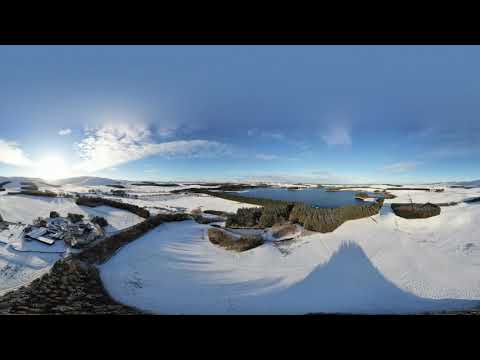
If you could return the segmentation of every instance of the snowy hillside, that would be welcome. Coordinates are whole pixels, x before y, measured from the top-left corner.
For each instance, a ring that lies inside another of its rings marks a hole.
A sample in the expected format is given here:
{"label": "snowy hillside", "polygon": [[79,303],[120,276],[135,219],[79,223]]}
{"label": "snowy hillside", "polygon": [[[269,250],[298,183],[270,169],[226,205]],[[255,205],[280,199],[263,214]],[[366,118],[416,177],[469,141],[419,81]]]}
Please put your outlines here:
{"label": "snowy hillside", "polygon": [[480,231],[478,225],[480,218],[480,206],[476,204],[462,204],[443,208],[440,215],[432,218],[408,220],[396,216],[388,204],[393,201],[426,200],[430,196],[441,202],[455,201],[480,195],[480,190],[450,189],[442,193],[419,191],[392,191],[399,198],[388,200],[378,215],[346,223],[331,233],[310,235],[299,240],[276,244],[268,242],[257,248],[241,253],[233,253],[211,244],[206,237],[207,225],[201,225],[192,221],[164,224],[120,250],[118,254],[101,267],[101,275],[107,290],[118,301],[150,312],[168,314],[297,314],[326,312],[359,313],[414,313],[430,311],[469,309],[480,305]]}
{"label": "snowy hillside", "polygon": [[[163,224],[123,248],[100,268],[105,288],[116,300],[149,312],[172,314],[297,314],[326,312],[359,313],[414,313],[430,311],[469,309],[480,305],[480,204],[462,202],[480,196],[480,187],[470,189],[445,187],[441,192],[408,189],[427,185],[404,185],[404,190],[388,190],[397,198],[387,199],[379,215],[347,222],[331,233],[315,233],[293,240],[274,242],[270,237],[262,246],[240,253],[234,253],[211,244],[206,235],[209,226],[190,221]],[[62,192],[96,193],[95,195],[140,206],[154,214],[162,212],[191,212],[198,209],[236,212],[239,208],[255,206],[202,194],[173,192],[203,185],[178,183],[174,186],[155,186],[103,178],[79,177],[60,181]],[[107,233],[113,233],[144,220],[129,212],[104,206],[92,208],[75,205],[74,199],[67,197],[50,198],[20,195],[8,196],[0,195],[0,214],[5,221],[30,223],[39,216],[47,216],[52,210],[64,215],[70,212],[90,216],[102,216],[109,222]],[[4,236],[0,242],[0,293],[28,283],[48,270],[66,249],[60,242],[51,247],[37,242],[19,242]],[[458,201],[458,205],[442,207],[440,215],[431,218],[409,220],[395,216],[390,207],[391,202],[446,203]],[[21,181],[33,181],[27,178],[0,178],[0,182],[8,181],[7,190],[20,186]],[[346,190],[371,191],[392,187],[386,184],[367,187],[360,185]],[[116,188],[108,185],[119,184],[124,196],[115,196]],[[54,185],[33,179],[41,189]]]}

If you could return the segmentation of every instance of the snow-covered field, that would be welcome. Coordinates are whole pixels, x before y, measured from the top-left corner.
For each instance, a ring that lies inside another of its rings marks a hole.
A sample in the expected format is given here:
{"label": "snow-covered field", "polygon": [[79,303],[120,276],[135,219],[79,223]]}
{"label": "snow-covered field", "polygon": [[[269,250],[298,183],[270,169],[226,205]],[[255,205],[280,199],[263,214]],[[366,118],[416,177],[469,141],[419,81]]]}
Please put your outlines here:
{"label": "snow-covered field", "polygon": [[[51,247],[41,244],[37,245],[28,243],[24,245],[18,242],[18,238],[6,239],[2,237],[0,243],[0,295],[17,287],[27,284],[47,272],[50,268],[60,257],[59,251],[64,251],[64,244],[56,244]],[[35,248],[27,248],[32,245]]]}
{"label": "snow-covered field", "polygon": [[[437,183],[445,192],[431,192],[412,190],[388,190],[398,198],[387,200],[379,215],[344,223],[332,233],[324,234],[317,233],[294,240],[273,243],[269,237],[263,246],[241,253],[230,252],[211,244],[206,236],[209,226],[188,221],[163,224],[136,241],[125,246],[99,270],[106,288],[117,301],[154,313],[179,314],[298,314],[323,312],[360,313],[414,313],[430,311],[469,309],[480,305],[480,203],[466,204],[463,200],[480,196],[480,189],[449,188]],[[94,178],[80,178],[63,181],[60,188],[39,184],[40,190],[87,193],[92,189],[108,194],[112,189],[108,184],[123,184],[127,193],[139,198],[123,198],[99,195],[147,208],[151,213],[183,211],[190,212],[196,209],[232,212],[251,205],[200,194],[171,194],[169,191],[201,186],[184,184],[177,187],[135,186],[128,182]],[[0,235],[0,294],[30,282],[47,271],[66,249],[61,241],[49,247],[36,241],[26,242]],[[125,211],[103,206],[95,208],[79,207],[69,198],[50,198],[18,195],[9,197],[0,191],[0,213],[6,221],[28,223],[40,216],[46,217],[52,211],[105,217],[110,225],[107,231],[111,233],[138,223],[142,218]],[[426,219],[407,220],[396,216],[388,205],[393,202],[443,203],[462,202],[456,206],[443,207],[439,216]],[[349,190],[368,191],[393,187],[389,185],[359,186]],[[17,191],[23,179],[18,178],[4,187],[9,191]],[[432,187],[427,185],[404,185],[404,187]]]}
{"label": "snow-covered field", "polygon": [[174,212],[178,211],[183,212],[190,212],[195,209],[208,210],[215,210],[235,213],[239,208],[246,207],[256,207],[256,205],[247,204],[229,200],[218,198],[203,194],[168,194],[170,195],[152,196],[140,199],[126,198],[122,198],[106,196],[106,198],[131,204],[146,208],[153,214],[161,212]]}
{"label": "snow-covered field", "polygon": [[76,205],[74,200],[69,198],[55,198],[41,197],[22,195],[16,195],[14,196],[0,196],[0,213],[5,220],[12,222],[32,223],[35,218],[42,217],[48,217],[51,211],[58,211],[60,215],[65,216],[69,213],[83,214],[87,217],[92,216],[101,216],[105,218],[111,226],[107,230],[114,231],[119,230],[133,225],[144,220],[141,217],[124,210],[112,208],[107,206],[102,206],[94,208]]}
{"label": "snow-covered field", "polygon": [[[442,192],[432,192],[421,190],[389,190],[387,191],[397,196],[395,199],[389,199],[384,202],[393,203],[409,203],[411,201],[419,203],[427,203],[425,202],[437,203],[460,202],[467,199],[480,196],[480,187],[471,189],[456,188],[438,187],[446,190]],[[347,190],[360,191],[372,191],[376,189],[384,189],[388,187],[380,185],[374,188],[358,187]],[[429,188],[429,186],[421,185],[405,185],[404,188]]]}
{"label": "snow-covered field", "polygon": [[[8,236],[15,231],[15,227],[11,226],[11,231],[0,232],[0,294],[19,286],[27,284],[49,270],[56,260],[58,260],[66,249],[63,241],[58,241],[52,246],[46,245],[36,241],[26,241],[18,236]],[[130,212],[105,206],[92,208],[75,205],[74,200],[66,198],[51,198],[19,195],[11,196],[0,195],[0,213],[4,220],[14,223],[19,222],[30,225],[36,217],[48,217],[51,211],[58,211],[63,217],[70,213],[82,214],[87,217],[92,216],[102,216],[108,221],[107,234],[135,225],[143,219]]]}
{"label": "snow-covered field", "polygon": [[[380,214],[373,217],[347,222],[332,233],[316,234],[279,246],[271,242],[243,253],[232,253],[211,244],[206,237],[207,226],[190,221],[164,224],[143,237],[121,249],[117,255],[101,267],[101,276],[108,291],[118,301],[155,313],[178,314],[301,314],[315,312],[370,313],[415,313],[429,311],[467,309],[480,305],[480,204],[462,204],[442,208],[441,215],[427,219],[408,220],[395,216],[388,204],[392,202],[444,202],[457,201],[480,195],[480,189],[447,189],[442,193],[415,191],[391,191],[399,198],[387,201]],[[184,204],[180,198],[172,201],[172,205]]]}

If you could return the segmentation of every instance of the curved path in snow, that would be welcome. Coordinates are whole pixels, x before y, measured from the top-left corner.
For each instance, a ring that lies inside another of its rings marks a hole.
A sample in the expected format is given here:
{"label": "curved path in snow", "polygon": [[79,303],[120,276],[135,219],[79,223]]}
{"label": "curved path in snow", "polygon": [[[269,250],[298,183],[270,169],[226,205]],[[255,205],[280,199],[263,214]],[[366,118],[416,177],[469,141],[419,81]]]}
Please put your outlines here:
{"label": "curved path in snow", "polygon": [[429,311],[469,309],[480,305],[480,204],[462,205],[442,208],[442,215],[428,219],[408,220],[395,216],[388,205],[384,206],[380,214],[373,217],[345,223],[333,233],[312,235],[287,245],[281,251],[272,243],[267,243],[258,248],[242,253],[232,253],[211,244],[206,237],[207,226],[190,221],[163,224],[143,237],[121,249],[116,256],[101,266],[101,276],[107,290],[118,301],[150,312],[168,314],[299,314],[324,312],[361,313],[415,313]]}

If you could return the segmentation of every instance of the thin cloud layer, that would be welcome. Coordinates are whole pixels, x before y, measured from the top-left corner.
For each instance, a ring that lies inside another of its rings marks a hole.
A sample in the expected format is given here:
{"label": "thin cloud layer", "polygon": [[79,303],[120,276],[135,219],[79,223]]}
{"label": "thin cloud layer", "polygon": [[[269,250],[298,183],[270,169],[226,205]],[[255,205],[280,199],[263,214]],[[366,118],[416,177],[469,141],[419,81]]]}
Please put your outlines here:
{"label": "thin cloud layer", "polygon": [[259,136],[263,138],[271,139],[276,140],[283,140],[285,139],[285,135],[281,132],[277,131],[271,131],[267,130],[261,131],[256,128],[252,128],[254,129],[250,129],[247,131],[247,135],[251,137],[254,136]]}
{"label": "thin cloud layer", "polygon": [[350,131],[348,128],[344,127],[331,127],[326,134],[322,135],[322,138],[327,145],[351,145],[352,141]]}
{"label": "thin cloud layer", "polygon": [[270,160],[274,160],[280,158],[276,155],[262,154],[257,154],[256,157],[257,159],[262,160],[266,160],[266,161]]}
{"label": "thin cloud layer", "polygon": [[70,135],[72,132],[73,131],[69,128],[65,128],[67,129],[63,129],[58,132],[58,135],[63,136]]}
{"label": "thin cloud layer", "polygon": [[295,183],[299,182],[312,183],[321,183],[325,184],[344,183],[348,183],[352,182],[352,178],[347,178],[334,174],[329,174],[324,176],[320,176],[307,174],[285,174],[279,173],[277,174],[256,174],[245,176],[238,177],[239,182],[240,181],[271,182],[282,183]]}
{"label": "thin cloud layer", "polygon": [[151,156],[156,155],[167,157],[186,157],[190,158],[201,157],[213,157],[230,153],[227,145],[218,142],[205,140],[182,140],[158,143],[153,141],[151,132],[147,127],[140,125],[120,124],[114,125],[108,125],[92,130],[87,130],[87,137],[79,143],[75,144],[75,148],[82,161],[82,162],[74,168],[78,171],[94,172]]}
{"label": "thin cloud layer", "polygon": [[409,172],[415,170],[420,163],[421,162],[412,161],[410,162],[400,162],[388,165],[382,168],[383,171],[395,173],[402,173]]}

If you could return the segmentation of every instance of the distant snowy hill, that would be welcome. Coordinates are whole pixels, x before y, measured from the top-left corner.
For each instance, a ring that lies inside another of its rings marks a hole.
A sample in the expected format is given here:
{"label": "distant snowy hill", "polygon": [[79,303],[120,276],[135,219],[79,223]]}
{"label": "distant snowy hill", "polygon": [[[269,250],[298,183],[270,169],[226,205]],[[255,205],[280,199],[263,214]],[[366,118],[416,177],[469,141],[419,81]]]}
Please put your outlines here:
{"label": "distant snowy hill", "polygon": [[122,183],[122,181],[105,178],[95,177],[83,176],[81,177],[76,177],[59,180],[54,181],[50,182],[53,184],[60,185],[89,186],[97,186],[114,184],[118,184]]}
{"label": "distant snowy hill", "polygon": [[465,186],[476,187],[480,187],[480,180],[472,180],[474,181],[470,181],[456,182],[450,184],[452,185],[458,185]]}
{"label": "distant snowy hill", "polygon": [[2,186],[3,188],[8,189],[18,188],[20,187],[22,182],[32,182],[36,184],[41,186],[44,182],[43,180],[38,178],[18,177],[0,177],[0,184],[7,182],[9,182],[9,183]]}
{"label": "distant snowy hill", "polygon": [[51,181],[44,180],[39,178],[17,177],[4,177],[0,176],[0,184],[7,182],[10,182],[1,187],[7,189],[11,189],[20,188],[22,182],[32,182],[36,184],[39,188],[57,188],[65,185],[74,186],[98,186],[105,185],[127,183],[124,181],[122,181],[105,178],[84,176]]}

